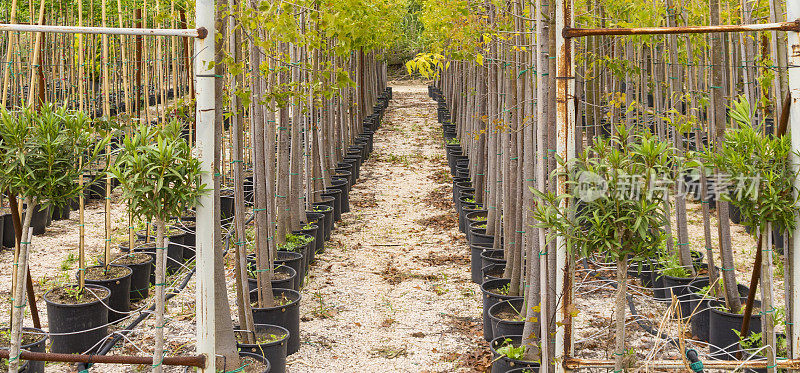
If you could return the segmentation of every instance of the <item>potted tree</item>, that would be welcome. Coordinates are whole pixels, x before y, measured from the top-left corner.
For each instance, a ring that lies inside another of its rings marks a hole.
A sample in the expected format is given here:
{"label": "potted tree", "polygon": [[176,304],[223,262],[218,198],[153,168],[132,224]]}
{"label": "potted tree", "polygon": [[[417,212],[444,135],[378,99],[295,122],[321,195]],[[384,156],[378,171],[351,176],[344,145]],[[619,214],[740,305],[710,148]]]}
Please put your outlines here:
{"label": "potted tree", "polygon": [[[775,306],[773,302],[773,254],[772,231],[773,227],[784,227],[791,233],[795,225],[794,216],[798,213],[797,202],[792,182],[797,176],[797,172],[793,170],[789,159],[792,152],[791,141],[788,136],[779,137],[767,136],[750,125],[749,104],[743,97],[732,109],[731,117],[738,127],[727,133],[724,141],[712,156],[714,165],[723,173],[731,177],[727,184],[732,188],[731,192],[719,196],[724,200],[729,201],[738,207],[743,222],[746,226],[753,227],[750,231],[759,242],[758,246],[763,256],[760,273],[762,342],[764,346],[776,346],[775,327]],[[742,317],[736,318],[738,325],[716,325],[717,315],[722,313],[712,311],[710,326],[715,332],[711,334],[711,343],[724,348],[723,342],[739,339]],[[774,349],[764,351],[769,362],[767,366],[774,366],[776,357]],[[724,334],[725,339],[721,341],[714,340],[716,334]],[[751,337],[745,333],[744,338]]]}
{"label": "potted tree", "polygon": [[[638,262],[651,259],[664,238],[662,234],[665,191],[668,185],[663,184],[668,181],[670,145],[660,141],[648,132],[637,132],[620,124],[614,134],[607,139],[600,139],[571,161],[558,160],[561,166],[556,175],[567,177],[567,193],[558,196],[551,192],[545,193],[532,189],[538,200],[534,213],[538,227],[549,229],[548,240],[554,239],[555,235],[561,235],[565,238],[569,252],[583,256],[600,256],[617,263],[616,279],[618,283],[615,302],[615,370],[622,370],[628,365],[628,354],[625,348],[625,320],[626,314],[627,266],[629,261]],[[573,199],[580,200],[582,211],[578,214]]]}
{"label": "potted tree", "polygon": [[[94,139],[91,133],[90,120],[86,115],[50,105],[44,105],[37,111],[31,108],[24,108],[14,112],[0,109],[0,184],[1,188],[21,197],[25,206],[22,224],[22,237],[16,257],[12,290],[13,304],[11,326],[9,371],[15,371],[19,366],[19,355],[22,338],[22,323],[25,304],[26,283],[25,278],[33,233],[31,225],[33,215],[40,205],[63,205],[77,196],[82,188],[75,182],[83,171],[82,165],[98,156],[107,138],[92,145]],[[62,286],[48,292],[44,297],[48,305],[48,315],[51,332],[62,332],[59,327],[65,325],[64,320],[72,328],[79,326],[81,330],[105,324],[107,316],[102,311],[92,318],[89,313],[79,313],[84,308],[96,308],[100,301],[108,297],[108,289],[100,287],[92,289],[91,294],[83,294],[83,289],[72,286]],[[67,313],[51,312],[51,304],[58,303],[60,297]],[[54,339],[53,348],[58,351],[61,339]],[[88,340],[98,336],[77,335]],[[95,334],[104,334],[104,330],[94,330]],[[78,348],[85,343],[75,343]]]}
{"label": "potted tree", "polygon": [[[180,135],[180,124],[174,121],[162,127],[157,127],[141,124],[131,133],[125,137],[115,163],[110,168],[110,173],[119,181],[130,210],[135,217],[153,222],[156,232],[155,249],[156,253],[155,314],[155,325],[160,326],[164,324],[166,274],[166,253],[167,243],[165,237],[168,222],[171,217],[179,216],[197,203],[200,196],[208,191],[205,185],[200,184],[200,161],[193,157],[191,147]],[[154,350],[154,362],[161,362],[164,354],[164,339],[163,328],[157,326]],[[154,363],[154,371],[159,372],[164,368],[158,363]]]}

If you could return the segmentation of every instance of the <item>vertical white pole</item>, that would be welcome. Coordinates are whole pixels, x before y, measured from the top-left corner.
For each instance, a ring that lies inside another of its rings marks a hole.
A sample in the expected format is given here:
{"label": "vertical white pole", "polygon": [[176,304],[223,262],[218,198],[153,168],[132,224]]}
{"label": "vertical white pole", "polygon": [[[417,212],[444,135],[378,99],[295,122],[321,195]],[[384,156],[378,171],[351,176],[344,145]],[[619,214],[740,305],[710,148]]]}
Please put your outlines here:
{"label": "vertical white pole", "polygon": [[[789,91],[791,95],[791,102],[789,132],[791,136],[792,148],[792,167],[800,167],[800,157],[796,156],[800,148],[800,68],[788,68],[788,75]],[[790,254],[791,288],[791,312],[792,330],[791,335],[792,339],[791,343],[792,359],[800,359],[800,328],[796,327],[800,324],[800,254],[795,252]],[[787,32],[788,38],[789,66],[800,66],[800,53],[796,52],[800,49],[800,32]],[[788,20],[795,20],[800,18],[800,1],[786,1],[787,13]],[[795,220],[797,224],[792,238],[795,250],[800,247],[800,216],[795,215]],[[794,180],[794,188],[800,188],[800,178]],[[782,100],[779,96],[776,100]]]}
{"label": "vertical white pole", "polygon": [[[572,41],[563,37],[562,31],[567,27],[572,27],[572,0],[556,0],[555,28],[556,44],[556,100],[557,152],[562,159],[569,160],[575,158],[575,107],[573,98],[575,90],[575,80],[573,76],[574,66],[572,46]],[[563,364],[565,358],[571,355],[572,328],[568,318],[571,295],[572,280],[568,270],[566,241],[563,236],[559,235],[556,240],[557,254],[556,292],[553,298],[558,302],[555,315],[556,325],[555,352],[555,372],[559,373],[567,371]],[[567,177],[559,176],[557,183],[557,194],[567,193],[565,181]],[[570,203],[563,199],[562,204]]]}
{"label": "vertical white pole", "polygon": [[[196,56],[194,61],[196,100],[196,146],[203,173],[201,182],[209,188],[213,188],[215,175],[214,165],[215,133],[215,85],[214,70],[211,64],[215,59],[215,0],[196,0],[196,28],[205,28],[207,35],[203,38],[195,39]],[[197,352],[206,356],[206,368],[202,372],[216,373],[215,326],[215,288],[214,284],[215,242],[216,241],[214,224],[218,223],[214,200],[215,190],[201,196],[197,209],[197,252],[196,257],[197,281],[196,292]]]}

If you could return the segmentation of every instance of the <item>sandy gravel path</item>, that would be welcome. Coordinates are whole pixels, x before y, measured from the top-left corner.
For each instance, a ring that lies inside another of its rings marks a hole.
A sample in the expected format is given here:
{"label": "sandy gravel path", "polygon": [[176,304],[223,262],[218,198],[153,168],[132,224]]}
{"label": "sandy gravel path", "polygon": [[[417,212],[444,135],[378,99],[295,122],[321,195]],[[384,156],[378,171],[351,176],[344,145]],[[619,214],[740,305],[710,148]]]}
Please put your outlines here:
{"label": "sandy gravel path", "polygon": [[301,350],[290,358],[290,372],[449,372],[465,370],[463,355],[478,344],[472,328],[481,315],[478,287],[469,281],[469,251],[463,236],[458,233],[453,208],[448,199],[452,192],[448,172],[435,115],[435,102],[427,98],[426,86],[394,85],[394,99],[390,105],[382,127],[375,135],[375,151],[362,168],[360,181],[351,192],[351,212],[345,215],[328,246],[327,251],[312,271],[313,277],[303,292],[301,334],[304,343]]}

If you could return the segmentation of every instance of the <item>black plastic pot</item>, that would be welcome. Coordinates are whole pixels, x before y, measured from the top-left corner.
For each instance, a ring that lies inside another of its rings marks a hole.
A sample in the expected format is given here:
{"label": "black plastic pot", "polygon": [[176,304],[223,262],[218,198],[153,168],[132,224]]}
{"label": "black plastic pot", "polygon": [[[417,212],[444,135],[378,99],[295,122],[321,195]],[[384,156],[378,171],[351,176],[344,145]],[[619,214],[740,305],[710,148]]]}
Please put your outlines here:
{"label": "black plastic pot", "polygon": [[47,298],[53,290],[47,292],[43,297],[46,304],[49,330],[51,343],[50,351],[54,353],[84,353],[107,336],[108,308],[102,303],[107,303],[111,293],[109,289],[95,285],[88,285],[87,289],[106,292],[105,296],[98,299],[92,297],[93,301],[87,303],[74,305],[56,303]]}
{"label": "black plastic pot", "polygon": [[[23,336],[28,335],[33,335],[37,339],[33,342],[21,345],[21,350],[32,352],[44,353],[46,348],[47,334],[46,332],[40,329],[28,327],[23,327]],[[20,360],[19,372],[23,373],[45,373],[45,361],[32,361]],[[2,332],[8,333],[9,329],[3,327]],[[8,350],[8,347],[0,347],[0,349]]]}
{"label": "black plastic pot", "polygon": [[664,283],[664,278],[661,274],[659,269],[653,267],[657,264],[653,263],[651,266],[651,285],[653,289],[654,299],[661,302],[667,302],[672,301],[670,297]]}
{"label": "black plastic pot", "polygon": [[673,294],[676,298],[681,308],[681,316],[685,319],[691,316],[692,311],[689,285],[693,282],[705,279],[705,282],[708,283],[708,276],[700,276],[693,278],[686,278],[663,275],[664,286],[668,289],[666,295],[671,298]]}
{"label": "black plastic pot", "polygon": [[231,219],[234,215],[234,195],[233,191],[229,189],[225,189],[220,191],[220,211],[221,221],[225,222]]}
{"label": "black plastic pot", "polygon": [[281,251],[277,251],[277,256],[274,262],[274,264],[276,267],[281,265],[290,267],[295,271],[296,275],[294,282],[294,287],[299,290],[300,286],[303,284],[299,275],[304,270],[303,265],[304,261],[303,254],[297,252]]}
{"label": "black plastic pot", "polygon": [[[131,294],[131,277],[133,272],[130,267],[112,264],[111,267],[121,268],[125,269],[126,274],[112,279],[91,279],[86,276],[85,280],[86,284],[97,285],[107,288],[111,291],[111,295],[107,302],[105,302],[107,306],[111,308],[108,312],[108,322],[115,322],[126,317],[130,310]],[[86,269],[88,273],[98,270],[102,270],[105,266],[91,266]],[[76,279],[80,274],[76,273]]]}
{"label": "black plastic pot", "polygon": [[[287,329],[277,325],[259,324],[254,324],[255,331],[234,330],[239,335],[249,334],[257,338],[260,335],[282,335],[285,337],[269,342],[258,342],[250,344],[241,342],[237,342],[237,346],[240,352],[255,354],[265,357],[270,363],[271,368],[270,373],[284,373],[286,369],[286,360],[288,340],[291,333]],[[243,339],[243,336],[236,339],[238,340]]]}
{"label": "black plastic pot", "polygon": [[52,220],[55,221],[69,219],[71,210],[69,205],[57,206],[54,205],[50,207],[51,211]]}
{"label": "black plastic pot", "polygon": [[453,189],[453,203],[457,205],[459,204],[458,198],[460,197],[462,191],[469,189],[473,189],[471,181],[467,178],[458,178],[459,180],[468,179],[464,181],[460,181],[456,182],[454,178]]}
{"label": "black plastic pot", "polygon": [[347,180],[348,184],[348,190],[349,192],[351,186],[355,185],[355,181],[351,172],[346,168],[341,168],[337,167],[336,169],[335,167],[335,174],[332,176],[335,178],[343,178]]}
{"label": "black plastic pot", "polygon": [[[253,319],[255,324],[268,324],[280,326],[288,330],[290,334],[287,346],[287,355],[291,355],[299,350],[300,341],[299,334],[300,319],[299,312],[299,305],[302,297],[299,292],[289,289],[283,289],[273,288],[273,294],[276,298],[283,297],[289,299],[289,303],[279,306],[264,308],[253,307]],[[257,290],[250,293],[250,298],[252,302],[256,301],[258,298]]]}
{"label": "black plastic pot", "polygon": [[483,321],[484,339],[490,341],[494,338],[490,320],[488,315],[488,311],[492,305],[502,301],[518,298],[522,298],[517,296],[509,296],[495,293],[493,290],[504,286],[510,283],[510,279],[501,279],[497,280],[485,281],[481,286],[483,305]]}
{"label": "black plastic pot", "polygon": [[[167,246],[167,260],[166,267],[169,272],[174,272],[180,269],[181,265],[184,261],[184,250],[183,239],[185,235],[181,232],[177,234],[170,234]],[[143,241],[147,237],[145,231],[136,232],[138,238]],[[154,243],[156,239],[155,232],[151,232],[151,236],[148,238],[150,243]],[[152,249],[154,254],[155,246],[153,244]]]}
{"label": "black plastic pot", "polygon": [[471,254],[470,258],[471,266],[470,270],[471,272],[471,278],[472,282],[480,284],[482,281],[481,273],[481,269],[483,266],[481,255],[484,250],[491,249],[491,245],[486,245],[470,244],[470,248]]}
{"label": "black plastic pot", "polygon": [[514,335],[512,336],[503,336],[495,338],[490,342],[490,348],[492,352],[492,366],[491,373],[506,373],[514,369],[524,367],[530,367],[535,368],[538,372],[539,363],[535,362],[528,362],[512,359],[497,352],[497,350],[505,345],[507,339],[510,339],[510,343],[516,346],[520,346],[522,342],[522,335]]}
{"label": "black plastic pot", "polygon": [[340,195],[341,197],[341,212],[345,213],[350,211],[349,194],[349,187],[348,182],[346,178],[332,178],[331,185],[331,189],[337,189],[341,191]]}
{"label": "black plastic pot", "polygon": [[486,234],[486,222],[479,222],[470,223],[469,229],[467,232],[467,240],[470,245],[474,244],[479,245],[486,245],[491,246],[494,242],[494,236]]}
{"label": "black plastic pot", "polygon": [[524,327],[524,320],[516,320],[512,321],[500,318],[496,315],[507,312],[518,314],[522,309],[524,305],[524,299],[520,298],[505,301],[494,304],[489,310],[489,314],[494,337],[507,336],[522,335]]}
{"label": "black plastic pot", "polygon": [[[272,367],[270,361],[266,357],[256,354],[245,352],[239,351],[240,358],[251,358],[264,364],[265,368],[261,373],[268,373],[273,372]],[[229,371],[236,371],[240,368],[236,368]],[[229,370],[223,369],[226,373]]]}
{"label": "black plastic pot", "polygon": [[183,232],[183,258],[186,262],[194,259],[196,250],[196,224],[194,221],[190,221],[182,220],[175,228]]}
{"label": "black plastic pot", "polygon": [[[49,207],[40,205],[38,205],[35,210],[31,219],[30,226],[32,230],[34,235],[40,235],[45,233],[49,218],[51,217],[50,214]],[[28,206],[23,205],[23,212]],[[24,219],[24,212],[21,218]]]}
{"label": "black plastic pot", "polygon": [[495,264],[490,264],[481,268],[481,273],[482,277],[481,279],[481,283],[488,281],[499,279],[503,279],[503,273],[506,267],[506,263],[493,263]]}
{"label": "black plastic pot", "polygon": [[357,180],[361,179],[360,178],[360,171],[361,157],[347,156],[343,158],[343,163],[348,163],[353,165],[351,172],[353,172],[353,177]]}
{"label": "black plastic pot", "polygon": [[[277,280],[273,279],[271,282],[272,288],[282,288],[286,289],[299,290],[299,286],[296,285],[297,273],[293,268],[287,265],[279,265],[275,267],[275,272],[285,273],[289,275],[288,279],[281,280]],[[248,276],[248,291],[253,292],[257,287],[257,279]]]}
{"label": "black plastic pot", "polygon": [[356,167],[353,163],[339,162],[336,167],[335,170],[337,171],[342,170],[340,171],[345,171],[350,173],[350,176],[349,176],[352,181],[353,182],[349,185],[354,185],[359,181],[356,177],[355,169]]}
{"label": "black plastic pot", "polygon": [[491,264],[502,263],[506,263],[506,259],[504,259],[504,249],[486,249],[481,254],[481,268]]}
{"label": "black plastic pot", "polygon": [[112,264],[116,264],[123,265],[131,269],[132,273],[130,277],[130,301],[135,302],[146,298],[149,294],[150,277],[153,275],[154,263],[154,258],[148,254],[148,261],[146,262],[133,264],[121,263],[117,260],[112,262]]}
{"label": "black plastic pot", "polygon": [[[710,353],[717,358],[727,360],[736,360],[736,351],[740,350],[739,338],[735,331],[740,331],[744,316],[740,314],[733,314],[723,310],[719,307],[725,307],[724,302],[716,301],[711,302],[710,316],[709,321],[709,343]],[[750,331],[757,333],[761,332],[761,316],[755,311],[750,320]],[[754,301],[754,307],[760,307],[760,302]],[[741,303],[745,304],[746,298],[743,298]]]}
{"label": "black plastic pot", "polygon": [[15,247],[15,232],[11,215],[9,212],[4,214],[0,215],[0,243],[4,247]]}
{"label": "black plastic pot", "polygon": [[462,207],[460,215],[459,227],[462,233],[469,233],[470,222],[467,216],[470,214],[477,212],[486,212],[482,205],[474,204],[462,204]]}
{"label": "black plastic pot", "polygon": [[[331,233],[334,228],[334,208],[329,204],[333,204],[334,198],[327,196],[322,196],[323,202],[315,203],[313,204],[314,208],[314,212],[319,213],[324,215],[324,219],[325,233],[324,231],[325,240],[330,240]],[[329,200],[326,203],[325,200]]]}
{"label": "black plastic pot", "polygon": [[312,243],[308,246],[308,264],[314,262],[316,254],[317,248],[317,238],[318,226],[314,224],[309,223],[308,225],[303,225],[300,230],[294,232],[292,233],[299,234],[303,234],[309,236],[313,239]]}
{"label": "black plastic pot", "polygon": [[689,295],[689,305],[693,313],[691,320],[691,327],[693,338],[706,342],[709,340],[709,323],[711,302],[716,299],[700,293],[701,289],[709,285],[709,280],[707,277],[698,279],[692,282],[686,287]]}
{"label": "black plastic pot", "polygon": [[325,215],[321,213],[307,211],[306,214],[307,221],[311,224],[319,227],[315,231],[315,249],[316,253],[321,253],[324,251],[325,233],[326,229],[325,224]]}
{"label": "black plastic pot", "polygon": [[476,222],[486,222],[487,214],[488,216],[488,211],[486,210],[477,210],[466,214],[466,218],[468,225],[473,223]]}
{"label": "black plastic pot", "polygon": [[341,220],[342,208],[342,197],[340,189],[326,188],[322,195],[323,196],[334,197],[334,202],[333,206],[334,210],[334,214],[333,216],[335,221],[337,222]]}

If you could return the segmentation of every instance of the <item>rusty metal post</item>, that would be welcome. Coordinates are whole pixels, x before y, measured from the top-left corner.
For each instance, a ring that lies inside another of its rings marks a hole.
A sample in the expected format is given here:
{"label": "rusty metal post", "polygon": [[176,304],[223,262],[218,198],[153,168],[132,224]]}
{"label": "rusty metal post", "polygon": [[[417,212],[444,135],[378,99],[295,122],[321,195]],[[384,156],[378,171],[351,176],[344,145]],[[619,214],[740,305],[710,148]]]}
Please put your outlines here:
{"label": "rusty metal post", "polygon": [[[573,27],[573,0],[557,0],[555,20],[556,38],[556,102],[557,154],[564,160],[574,159],[575,155],[575,103],[573,99],[575,90],[574,65],[572,46],[572,40],[565,37],[563,32],[558,32]],[[572,336],[571,309],[572,293],[572,283],[571,272],[568,267],[569,263],[567,243],[564,237],[559,235],[556,240],[557,255],[556,292],[553,299],[558,301],[555,315],[556,327],[555,349],[556,373],[566,372],[570,369],[563,363],[566,357],[571,356]],[[557,193],[561,194],[566,193],[566,176],[559,176],[557,180]],[[566,199],[559,202],[563,204],[572,203]]]}
{"label": "rusty metal post", "polygon": [[[800,254],[790,252],[790,272],[791,306],[790,317],[791,327],[791,358],[800,359],[800,330],[796,327],[800,321],[800,272]],[[792,167],[799,167],[800,161],[798,154],[800,150],[800,68],[788,68],[788,77],[790,100],[790,128],[792,147]],[[788,66],[800,66],[800,33],[795,30],[787,33],[789,61]],[[788,19],[800,19],[800,1],[786,1]],[[796,225],[795,231],[792,238],[794,248],[800,248],[800,236],[798,232],[800,225]],[[794,180],[794,188],[800,188],[800,177]],[[796,223],[800,223],[800,216],[795,216]]]}

